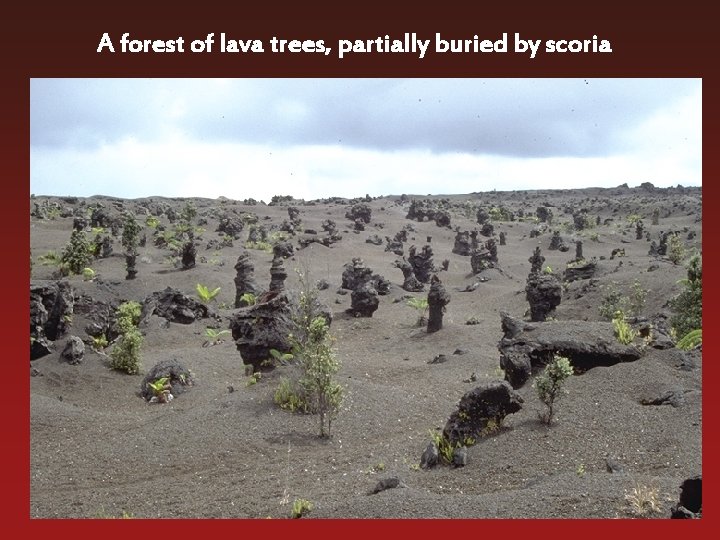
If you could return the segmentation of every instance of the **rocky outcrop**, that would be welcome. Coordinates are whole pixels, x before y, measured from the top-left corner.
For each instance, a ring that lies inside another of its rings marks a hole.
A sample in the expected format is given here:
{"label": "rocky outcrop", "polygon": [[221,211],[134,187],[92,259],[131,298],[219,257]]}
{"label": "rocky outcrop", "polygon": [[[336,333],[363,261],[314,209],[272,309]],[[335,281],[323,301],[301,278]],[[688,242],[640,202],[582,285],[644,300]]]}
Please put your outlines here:
{"label": "rocky outcrop", "polygon": [[542,254],[540,247],[536,246],[532,256],[528,260],[531,264],[530,274],[539,273],[542,271],[542,266],[545,262],[545,258]]}
{"label": "rocky outcrop", "polygon": [[481,385],[463,395],[459,403],[457,410],[452,413],[443,430],[443,436],[454,445],[458,443],[464,445],[468,439],[478,440],[487,434],[489,430],[495,430],[501,425],[505,417],[522,409],[523,399],[506,381],[493,381]]}
{"label": "rocky outcrop", "polygon": [[288,337],[292,330],[292,314],[289,299],[285,292],[280,293],[269,293],[260,297],[255,305],[239,309],[232,317],[230,323],[231,332],[237,348],[245,365],[252,365],[255,371],[272,367],[272,363],[264,362],[272,358],[271,348],[283,353],[291,352],[292,345]]}
{"label": "rocky outcrop", "polygon": [[191,239],[184,243],[182,247],[181,259],[182,269],[189,269],[195,267],[196,263],[196,248],[193,240]]}
{"label": "rocky outcrop", "polygon": [[526,284],[526,297],[530,306],[530,317],[532,321],[544,321],[555,309],[561,303],[562,293],[562,284],[558,278],[553,274],[530,274]]}
{"label": "rocky outcrop", "polygon": [[346,212],[345,217],[350,220],[354,222],[359,221],[364,224],[368,224],[371,220],[372,210],[370,206],[364,203],[359,203],[354,205]]}
{"label": "rocky outcrop", "polygon": [[435,274],[431,280],[430,290],[428,296],[428,306],[429,310],[427,330],[428,333],[436,332],[442,328],[443,318],[447,305],[450,301],[451,297],[446,291],[439,278]]}
{"label": "rocky outcrop", "polygon": [[269,288],[269,292],[282,292],[285,288],[285,281],[288,275],[284,266],[283,257],[274,257],[272,263],[270,271],[271,277]]}
{"label": "rocky outcrop", "polygon": [[294,252],[294,247],[292,243],[288,241],[280,241],[273,246],[273,257],[276,258],[280,257],[286,259],[292,256]]}
{"label": "rocky outcrop", "polygon": [[220,219],[216,231],[221,233],[226,234],[236,240],[240,238],[240,234],[244,227],[244,223],[239,216],[224,215]]}
{"label": "rocky outcrop", "polygon": [[141,325],[146,323],[151,315],[155,315],[164,318],[170,322],[185,324],[190,324],[196,320],[204,318],[213,318],[217,317],[213,310],[208,306],[186,295],[179,290],[168,287],[164,290],[159,292],[155,292],[145,298],[142,305],[141,320]]}
{"label": "rocky outcrop", "polygon": [[351,294],[351,307],[346,311],[351,315],[357,317],[372,317],[373,313],[377,310],[379,305],[378,292],[373,285],[371,281],[366,281],[353,290]]}
{"label": "rocky outcrop", "polygon": [[236,308],[243,307],[244,303],[241,298],[246,292],[257,296],[259,289],[253,278],[254,270],[254,266],[247,251],[243,251],[239,256],[235,265],[236,275],[234,280],[236,291],[234,306]]}
{"label": "rocky outcrop", "polygon": [[342,276],[341,286],[343,289],[354,290],[360,287],[365,282],[370,280],[373,272],[371,268],[367,267],[362,259],[356,256],[351,262],[344,265],[344,269]]}
{"label": "rocky outcrop", "polygon": [[597,267],[596,261],[592,260],[589,261],[585,260],[580,260],[568,264],[564,271],[563,278],[564,282],[572,282],[578,280],[586,280],[594,277]]}
{"label": "rocky outcrop", "polygon": [[364,283],[369,281],[378,294],[382,295],[389,294],[390,282],[382,276],[373,272],[371,268],[367,267],[364,261],[360,258],[356,256],[351,262],[344,265],[344,270],[342,276],[341,288],[353,291],[359,289]]}
{"label": "rocky outcrop", "polygon": [[610,366],[618,363],[638,360],[642,355],[642,350],[633,344],[625,345],[619,343],[615,337],[612,322],[560,321],[528,323],[510,316],[506,313],[501,313],[501,322],[504,335],[497,346],[501,354],[500,366],[505,372],[505,379],[516,389],[522,387],[534,372],[541,369],[557,354],[567,357],[578,374],[599,366]]}
{"label": "rocky outcrop", "polygon": [[548,249],[551,250],[558,250],[562,252],[566,252],[570,249],[566,244],[559,231],[554,231]]}
{"label": "rocky outcrop", "polygon": [[396,260],[393,265],[402,271],[404,279],[402,287],[405,290],[409,292],[420,292],[424,290],[424,286],[415,276],[413,268],[408,261],[403,258],[402,260]]}
{"label": "rocky outcrop", "polygon": [[411,246],[409,250],[408,262],[409,262],[417,279],[422,283],[429,283],[432,273],[436,271],[433,261],[433,252],[431,246],[426,244],[422,249],[420,253],[417,253],[415,246]]}
{"label": "rocky outcrop", "polygon": [[68,281],[60,281],[56,282],[35,282],[30,284],[30,359],[34,360],[50,353],[52,349],[51,343],[64,336],[67,332],[72,320],[74,301],[73,290]]}
{"label": "rocky outcrop", "polygon": [[479,244],[477,237],[478,235],[478,231],[463,231],[457,230],[452,251],[454,253],[463,256],[470,256],[474,250],[478,248]]}

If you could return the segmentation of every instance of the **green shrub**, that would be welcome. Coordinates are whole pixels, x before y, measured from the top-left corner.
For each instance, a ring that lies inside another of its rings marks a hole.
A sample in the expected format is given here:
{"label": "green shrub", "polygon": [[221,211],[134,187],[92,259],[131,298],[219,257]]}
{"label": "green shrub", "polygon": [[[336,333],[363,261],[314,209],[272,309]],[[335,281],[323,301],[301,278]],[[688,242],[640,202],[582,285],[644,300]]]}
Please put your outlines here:
{"label": "green shrub", "polygon": [[673,264],[680,264],[684,260],[686,253],[685,247],[680,236],[676,233],[672,233],[668,238],[668,257]]}
{"label": "green shrub", "polygon": [[96,274],[94,270],[93,269],[89,267],[85,267],[82,271],[83,279],[86,281],[92,281],[94,278]]}
{"label": "green shrub", "polygon": [[279,385],[274,394],[274,401],[278,406],[291,412],[309,412],[309,408],[304,390],[299,387],[298,383],[293,383],[290,379],[283,377],[280,381]]}
{"label": "green shrub", "polygon": [[291,512],[291,516],[294,520],[300,518],[308,513],[313,509],[314,505],[309,501],[305,499],[296,499],[293,503]]}
{"label": "green shrub", "polygon": [[68,270],[74,274],[81,274],[84,268],[88,267],[93,258],[90,245],[83,231],[73,230],[69,243],[65,248],[61,256],[61,264],[66,265]]}
{"label": "green shrub", "polygon": [[123,226],[123,230],[121,238],[121,243],[127,253],[132,254],[136,253],[139,242],[139,235],[141,228],[136,219],[135,214],[130,211],[124,213]]}
{"label": "green shrub", "polygon": [[670,320],[671,325],[677,336],[685,336],[693,330],[702,328],[702,259],[700,255],[694,255],[688,263],[687,278],[680,282],[683,286],[683,291],[677,296],[670,301],[670,306],[674,313]]}
{"label": "green shrub", "polygon": [[130,330],[136,328],[139,323],[141,314],[141,305],[135,301],[129,301],[118,306],[115,315],[116,315],[117,327],[121,334],[124,334]]}
{"label": "green shrub", "polygon": [[140,350],[143,340],[142,334],[136,328],[132,328],[122,335],[119,342],[115,345],[110,354],[112,368],[132,374],[140,373]]}
{"label": "green shrub", "polygon": [[535,380],[534,385],[541,401],[546,406],[546,410],[540,414],[541,420],[547,424],[551,423],[554,413],[555,402],[562,396],[562,388],[565,382],[573,373],[573,369],[568,358],[559,355],[555,355],[552,361],[547,365],[542,373]]}

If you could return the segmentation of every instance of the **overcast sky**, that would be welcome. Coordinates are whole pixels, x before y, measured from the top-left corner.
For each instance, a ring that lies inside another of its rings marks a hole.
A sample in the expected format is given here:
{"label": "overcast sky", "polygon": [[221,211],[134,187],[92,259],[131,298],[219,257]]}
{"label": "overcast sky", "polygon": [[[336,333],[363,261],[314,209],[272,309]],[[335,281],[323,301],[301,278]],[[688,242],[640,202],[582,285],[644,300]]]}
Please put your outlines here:
{"label": "overcast sky", "polygon": [[659,187],[701,185],[701,79],[31,79],[31,167],[30,192],[39,195],[108,195],[131,198],[153,196],[251,197],[268,202],[274,194],[309,199],[338,196],[465,193],[496,190],[631,186],[648,181]]}

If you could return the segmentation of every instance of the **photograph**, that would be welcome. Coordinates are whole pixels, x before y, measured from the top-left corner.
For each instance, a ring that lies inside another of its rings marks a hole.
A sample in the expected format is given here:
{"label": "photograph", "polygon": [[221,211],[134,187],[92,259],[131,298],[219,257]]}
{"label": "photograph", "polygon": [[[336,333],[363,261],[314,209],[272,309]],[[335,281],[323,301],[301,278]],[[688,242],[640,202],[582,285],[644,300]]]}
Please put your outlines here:
{"label": "photograph", "polygon": [[[693,519],[702,517],[703,429],[702,397],[703,79],[698,76],[541,76],[533,77],[437,76],[265,77],[30,76],[25,82],[29,100],[29,196],[28,200],[30,254],[29,519],[161,519],[454,520]],[[347,62],[360,54],[347,45]],[[395,45],[378,37],[376,49]]]}

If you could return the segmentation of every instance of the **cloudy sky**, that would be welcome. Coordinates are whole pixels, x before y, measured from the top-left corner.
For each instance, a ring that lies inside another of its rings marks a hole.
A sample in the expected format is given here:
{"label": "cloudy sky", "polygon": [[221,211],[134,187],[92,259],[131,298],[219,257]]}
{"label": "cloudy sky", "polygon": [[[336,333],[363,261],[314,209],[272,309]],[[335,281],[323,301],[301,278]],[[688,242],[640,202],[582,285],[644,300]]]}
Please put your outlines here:
{"label": "cloudy sky", "polygon": [[189,196],[269,199],[275,194],[308,199],[337,196],[464,193],[493,190],[631,186],[650,181],[656,186],[701,185],[701,79],[440,79],[31,79],[31,194],[88,196],[98,194],[131,198],[147,196]]}

